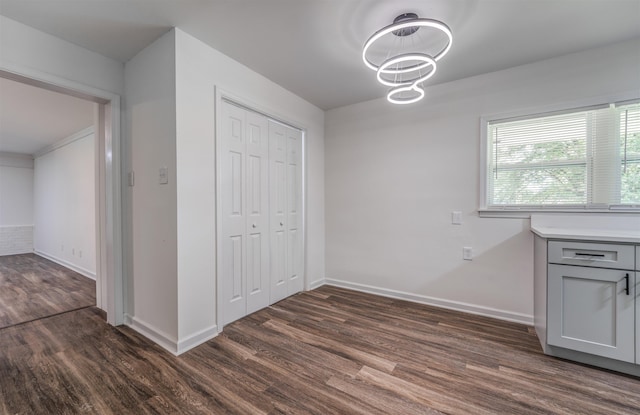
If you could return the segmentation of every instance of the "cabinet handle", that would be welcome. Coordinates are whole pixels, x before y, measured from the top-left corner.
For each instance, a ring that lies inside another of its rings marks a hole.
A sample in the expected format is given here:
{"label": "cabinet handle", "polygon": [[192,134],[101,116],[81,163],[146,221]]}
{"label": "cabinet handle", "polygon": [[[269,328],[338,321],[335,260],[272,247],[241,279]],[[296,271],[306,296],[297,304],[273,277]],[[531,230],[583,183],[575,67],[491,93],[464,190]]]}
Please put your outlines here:
{"label": "cabinet handle", "polygon": [[630,295],[629,278],[629,274],[627,273],[625,277],[626,285],[625,289],[626,295]]}
{"label": "cabinet handle", "polygon": [[581,253],[577,252],[576,251],[575,256],[581,256],[598,257],[603,257],[606,255],[602,254],[597,254]]}

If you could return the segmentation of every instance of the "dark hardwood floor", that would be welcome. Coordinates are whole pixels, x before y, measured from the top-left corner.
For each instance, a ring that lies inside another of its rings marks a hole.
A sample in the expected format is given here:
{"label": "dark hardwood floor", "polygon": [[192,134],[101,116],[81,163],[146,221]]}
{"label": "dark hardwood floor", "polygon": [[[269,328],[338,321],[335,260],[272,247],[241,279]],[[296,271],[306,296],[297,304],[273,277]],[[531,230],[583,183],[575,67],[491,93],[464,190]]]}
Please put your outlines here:
{"label": "dark hardwood floor", "polygon": [[34,254],[22,254],[20,255],[0,256],[0,328],[22,323],[68,311],[95,305],[96,301],[95,295],[96,289],[95,281],[79,274],[60,265]]}
{"label": "dark hardwood floor", "polygon": [[0,412],[8,414],[148,414],[518,414],[640,414],[640,379],[568,362],[543,355],[531,327],[325,286],[310,292],[301,293],[225,327],[223,334],[176,358],[126,327],[108,327],[100,310],[91,307],[0,330]]}

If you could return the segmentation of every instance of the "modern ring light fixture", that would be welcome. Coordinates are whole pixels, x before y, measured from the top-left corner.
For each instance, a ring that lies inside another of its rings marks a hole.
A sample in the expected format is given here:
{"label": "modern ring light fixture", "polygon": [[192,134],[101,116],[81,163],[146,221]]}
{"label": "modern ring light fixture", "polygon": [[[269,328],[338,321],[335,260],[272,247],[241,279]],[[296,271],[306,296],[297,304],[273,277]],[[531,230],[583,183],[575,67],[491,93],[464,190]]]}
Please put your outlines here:
{"label": "modern ring light fixture", "polygon": [[[425,94],[421,84],[434,75],[437,67],[437,62],[449,52],[452,44],[452,33],[449,27],[440,21],[418,17],[416,13],[405,13],[396,17],[393,23],[375,32],[366,42],[363,48],[362,58],[366,66],[375,71],[378,82],[386,86],[392,87],[387,94],[387,101],[396,104],[408,104],[416,102],[424,98]],[[432,29],[444,35],[444,45],[435,53],[430,54],[428,49],[429,43],[425,43],[424,37],[420,34],[419,29]],[[377,48],[377,53],[373,50]]]}

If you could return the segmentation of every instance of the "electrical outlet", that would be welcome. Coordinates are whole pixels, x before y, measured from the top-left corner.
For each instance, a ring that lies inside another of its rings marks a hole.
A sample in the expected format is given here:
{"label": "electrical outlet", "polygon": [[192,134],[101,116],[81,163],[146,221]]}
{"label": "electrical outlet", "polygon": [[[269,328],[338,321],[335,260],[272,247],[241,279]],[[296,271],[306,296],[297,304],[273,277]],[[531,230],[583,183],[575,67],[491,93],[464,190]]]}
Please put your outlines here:
{"label": "electrical outlet", "polygon": [[463,259],[471,261],[473,258],[473,251],[472,247],[463,247]]}

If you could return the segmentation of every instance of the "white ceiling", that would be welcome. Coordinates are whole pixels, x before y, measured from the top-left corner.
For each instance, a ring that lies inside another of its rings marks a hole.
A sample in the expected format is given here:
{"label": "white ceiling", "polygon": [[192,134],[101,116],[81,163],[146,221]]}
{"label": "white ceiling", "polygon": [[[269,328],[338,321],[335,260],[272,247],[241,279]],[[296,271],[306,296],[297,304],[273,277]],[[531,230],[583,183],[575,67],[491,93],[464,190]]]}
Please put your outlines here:
{"label": "white ceiling", "polygon": [[0,78],[0,152],[32,154],[93,124],[94,104],[91,102],[6,79]]}
{"label": "white ceiling", "polygon": [[640,0],[234,0],[0,0],[1,14],[112,58],[125,62],[173,25],[180,28],[323,109],[329,109],[384,96],[386,88],[376,83],[375,74],[363,65],[360,55],[363,44],[372,33],[389,23],[401,12],[416,12],[419,16],[441,20],[451,27],[454,35],[453,47],[445,59],[439,62],[438,72],[426,85],[441,83],[515,66],[633,38],[640,37]]}

